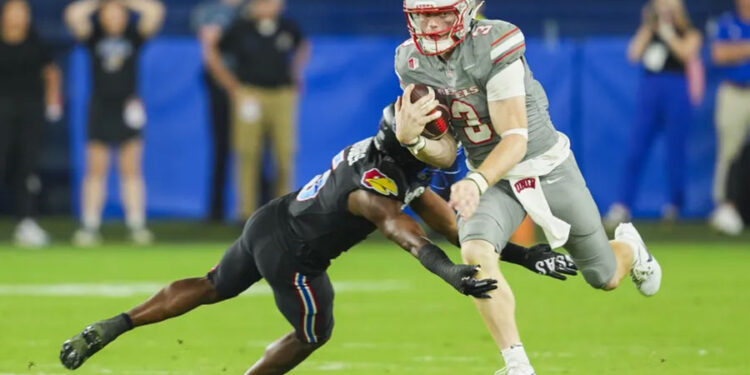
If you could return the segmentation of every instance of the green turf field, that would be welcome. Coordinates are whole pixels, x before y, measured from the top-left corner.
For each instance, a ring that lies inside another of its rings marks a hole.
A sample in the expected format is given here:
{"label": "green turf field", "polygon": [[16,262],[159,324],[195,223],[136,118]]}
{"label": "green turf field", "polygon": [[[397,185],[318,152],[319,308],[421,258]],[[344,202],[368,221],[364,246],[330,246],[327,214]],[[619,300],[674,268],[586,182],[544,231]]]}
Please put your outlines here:
{"label": "green turf field", "polygon": [[[580,277],[564,282],[538,276],[508,264],[504,269],[516,293],[518,320],[524,342],[538,374],[750,374],[750,290],[750,244],[718,244],[706,243],[679,244],[657,243],[651,247],[665,269],[661,294],[649,299],[640,296],[628,280],[618,291],[609,294],[590,289]],[[336,326],[332,340],[296,370],[296,374],[491,374],[503,363],[470,300],[454,292],[439,279],[423,270],[417,261],[388,243],[374,242],[354,249],[333,263],[330,273],[336,287]],[[194,245],[176,244],[137,249],[117,244],[91,250],[78,250],[62,246],[43,251],[23,251],[0,243],[0,374],[66,374],[57,359],[60,344],[92,321],[122,312],[147,297],[160,285],[173,279],[202,275],[220,258],[224,243]],[[209,374],[240,374],[260,356],[266,344],[291,330],[276,309],[265,285],[258,285],[255,292],[214,306],[200,308],[189,315],[126,334],[77,370],[78,374]]]}

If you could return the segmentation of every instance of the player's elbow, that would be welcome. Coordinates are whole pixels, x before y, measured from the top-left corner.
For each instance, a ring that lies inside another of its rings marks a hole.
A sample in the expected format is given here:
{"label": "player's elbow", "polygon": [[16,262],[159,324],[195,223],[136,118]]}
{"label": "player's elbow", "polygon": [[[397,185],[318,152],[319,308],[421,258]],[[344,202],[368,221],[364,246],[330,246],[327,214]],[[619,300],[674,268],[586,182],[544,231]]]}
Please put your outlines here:
{"label": "player's elbow", "polygon": [[434,166],[438,168],[443,169],[450,168],[455,162],[456,158],[456,154],[455,152],[451,155],[446,155],[443,157],[435,161]]}

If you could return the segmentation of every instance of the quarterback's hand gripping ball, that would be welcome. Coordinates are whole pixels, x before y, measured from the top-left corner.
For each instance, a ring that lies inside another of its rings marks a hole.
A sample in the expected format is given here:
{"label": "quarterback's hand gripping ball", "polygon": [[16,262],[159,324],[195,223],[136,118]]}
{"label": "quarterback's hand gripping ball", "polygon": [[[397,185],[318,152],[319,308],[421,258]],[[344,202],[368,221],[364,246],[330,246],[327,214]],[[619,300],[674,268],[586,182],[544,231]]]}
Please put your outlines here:
{"label": "quarterback's hand gripping ball", "polygon": [[413,144],[420,134],[430,139],[438,139],[447,132],[449,124],[450,116],[448,108],[437,99],[435,90],[423,85],[408,85],[404,91],[403,96],[399,97],[396,104],[396,135],[399,141],[403,144]]}
{"label": "quarterback's hand gripping ball", "polygon": [[442,137],[449,129],[451,116],[450,111],[447,105],[447,98],[431,87],[420,84],[416,84],[410,94],[412,102],[418,101],[422,98],[431,95],[431,90],[435,101],[437,101],[437,106],[428,115],[433,115],[439,112],[441,116],[427,123],[426,123],[422,132],[421,135],[429,139],[436,140]]}

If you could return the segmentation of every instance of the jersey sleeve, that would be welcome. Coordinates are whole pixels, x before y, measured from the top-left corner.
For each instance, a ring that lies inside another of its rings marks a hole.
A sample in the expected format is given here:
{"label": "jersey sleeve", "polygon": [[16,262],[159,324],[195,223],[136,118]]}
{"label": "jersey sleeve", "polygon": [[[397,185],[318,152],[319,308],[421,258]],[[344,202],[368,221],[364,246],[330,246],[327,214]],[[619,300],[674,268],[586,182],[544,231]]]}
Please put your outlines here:
{"label": "jersey sleeve", "polygon": [[408,84],[417,84],[419,82],[414,73],[415,68],[419,63],[419,57],[414,55],[418,52],[414,44],[413,39],[409,39],[397,47],[395,54],[394,65],[395,72],[399,80],[399,84],[403,90]]}
{"label": "jersey sleeve", "polygon": [[524,56],[526,49],[526,44],[524,35],[520,28],[510,23],[502,21],[481,21],[474,29],[472,35],[478,50],[477,56],[487,68],[486,83],[497,74],[510,66]]}

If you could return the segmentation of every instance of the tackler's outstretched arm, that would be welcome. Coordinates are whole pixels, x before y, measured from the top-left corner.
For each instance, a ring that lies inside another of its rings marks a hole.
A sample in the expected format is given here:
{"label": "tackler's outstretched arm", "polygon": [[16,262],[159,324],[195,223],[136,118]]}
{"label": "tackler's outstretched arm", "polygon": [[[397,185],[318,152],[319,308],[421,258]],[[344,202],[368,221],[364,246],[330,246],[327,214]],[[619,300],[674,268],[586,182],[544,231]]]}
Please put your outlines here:
{"label": "tackler's outstretched arm", "polygon": [[417,258],[422,264],[426,268],[443,279],[461,293],[479,298],[489,298],[487,292],[496,289],[496,280],[490,279],[476,279],[472,277],[479,271],[476,266],[454,264],[441,249],[430,241],[417,222],[401,211],[401,202],[362,190],[358,190],[351,193],[348,198],[348,209],[354,215],[362,217],[373,223],[390,240],[394,242]]}

